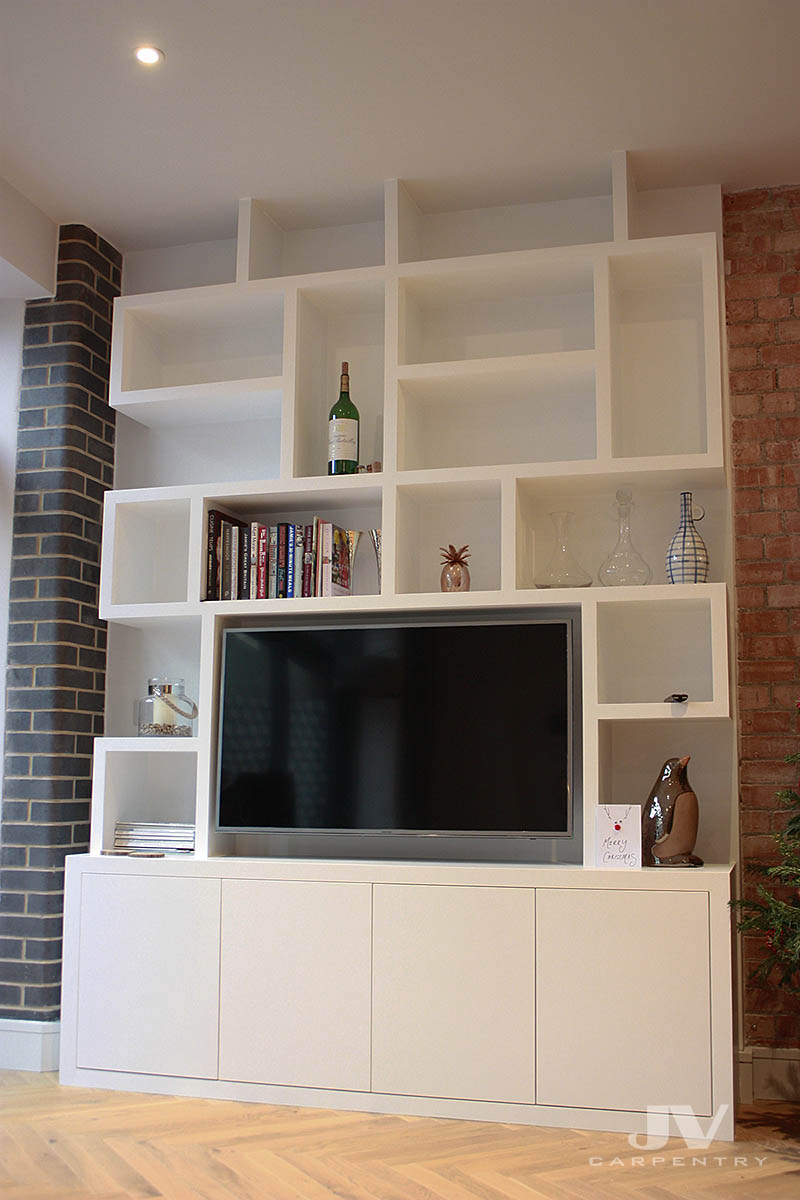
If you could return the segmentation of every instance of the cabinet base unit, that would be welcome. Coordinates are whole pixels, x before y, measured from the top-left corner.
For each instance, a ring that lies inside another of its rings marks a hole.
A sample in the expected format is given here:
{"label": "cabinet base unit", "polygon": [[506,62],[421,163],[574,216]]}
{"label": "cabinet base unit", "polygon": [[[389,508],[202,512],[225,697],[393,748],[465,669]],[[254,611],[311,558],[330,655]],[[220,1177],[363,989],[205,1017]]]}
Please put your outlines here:
{"label": "cabinet base unit", "polygon": [[729,866],[693,870],[604,872],[580,867],[294,859],[108,859],[86,854],[68,859],[64,936],[61,1078],[63,1084],[296,1105],[628,1132],[647,1132],[650,1109],[669,1110],[670,1132],[679,1135],[688,1111],[702,1132],[727,1141],[733,1137],[733,1098]]}

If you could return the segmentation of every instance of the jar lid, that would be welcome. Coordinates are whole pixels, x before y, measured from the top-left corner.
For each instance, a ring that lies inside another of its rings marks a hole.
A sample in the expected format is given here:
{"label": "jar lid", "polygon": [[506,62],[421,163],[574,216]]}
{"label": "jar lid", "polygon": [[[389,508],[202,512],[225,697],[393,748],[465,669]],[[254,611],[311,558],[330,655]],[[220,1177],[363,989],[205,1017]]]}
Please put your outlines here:
{"label": "jar lid", "polygon": [[184,686],[184,680],[180,678],[172,680],[166,677],[153,677],[148,679],[148,695],[170,694],[175,690],[182,690]]}

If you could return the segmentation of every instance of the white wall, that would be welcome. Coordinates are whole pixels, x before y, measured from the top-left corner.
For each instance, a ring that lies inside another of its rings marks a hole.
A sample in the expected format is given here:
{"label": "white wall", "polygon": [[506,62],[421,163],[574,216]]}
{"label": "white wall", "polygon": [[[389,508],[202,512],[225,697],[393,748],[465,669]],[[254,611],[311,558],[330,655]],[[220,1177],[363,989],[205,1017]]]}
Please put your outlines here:
{"label": "white wall", "polygon": [[58,226],[29,200],[0,177],[0,298],[36,298],[51,295],[55,288]]}
{"label": "white wall", "polygon": [[[0,664],[5,664],[7,656],[9,588],[14,498],[16,442],[24,315],[24,301],[0,299]],[[0,706],[0,745],[4,744],[5,692],[5,674],[3,674],[2,688],[3,702]]]}
{"label": "white wall", "polygon": [[[5,180],[0,177],[0,665],[4,666],[7,660],[9,589],[13,519],[18,402],[21,366],[25,299],[40,298],[52,295],[55,289],[58,240],[58,225]],[[5,671],[2,688],[3,701],[0,705],[0,745],[4,745],[5,719]]]}

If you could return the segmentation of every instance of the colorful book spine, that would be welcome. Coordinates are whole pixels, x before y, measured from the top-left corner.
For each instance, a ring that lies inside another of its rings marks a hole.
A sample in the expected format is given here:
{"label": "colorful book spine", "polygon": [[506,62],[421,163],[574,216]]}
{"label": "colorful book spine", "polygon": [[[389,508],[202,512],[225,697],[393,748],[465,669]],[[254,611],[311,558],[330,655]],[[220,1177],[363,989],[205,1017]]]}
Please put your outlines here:
{"label": "colorful book spine", "polygon": [[256,598],[261,599],[267,598],[268,592],[268,571],[269,539],[270,531],[268,527],[259,524],[258,535],[258,547],[257,592]]}
{"label": "colorful book spine", "polygon": [[218,584],[216,568],[216,541],[218,533],[218,523],[219,515],[217,510],[210,509],[207,515],[207,547],[205,600],[218,600]]}
{"label": "colorful book spine", "polygon": [[230,569],[231,573],[230,590],[230,599],[238,599],[239,589],[240,529],[237,523],[232,523],[231,532],[231,564]]}
{"label": "colorful book spine", "polygon": [[312,595],[316,596],[320,595],[318,583],[319,538],[320,518],[315,517],[313,524],[312,551],[313,557],[312,575],[313,585]]}
{"label": "colorful book spine", "polygon": [[245,524],[240,528],[239,543],[239,552],[238,599],[249,599],[250,589],[251,549],[251,528],[249,524]]}
{"label": "colorful book spine", "polygon": [[306,524],[303,531],[303,560],[301,594],[304,598],[314,596],[314,589],[313,585],[314,579],[314,557],[313,544],[314,524]]}
{"label": "colorful book spine", "polygon": [[247,598],[255,600],[258,596],[258,565],[259,543],[259,532],[261,527],[258,522],[252,522],[250,526],[250,566],[249,585]]}
{"label": "colorful book spine", "polygon": [[278,530],[277,526],[270,526],[268,540],[268,591],[267,596],[272,599],[277,597],[277,561],[278,539]]}
{"label": "colorful book spine", "polygon": [[333,541],[333,527],[331,522],[320,521],[318,542],[319,578],[317,595],[327,597],[331,595],[331,588],[332,576],[331,572]]}
{"label": "colorful book spine", "polygon": [[294,578],[293,594],[296,598],[302,596],[304,557],[303,549],[304,545],[304,527],[301,525],[295,525],[295,533]]}
{"label": "colorful book spine", "polygon": [[221,586],[220,599],[229,601],[232,597],[232,547],[233,525],[229,520],[223,519],[221,523]]}
{"label": "colorful book spine", "polygon": [[296,525],[289,523],[286,528],[286,590],[285,594],[287,598],[294,598],[296,542]]}
{"label": "colorful book spine", "polygon": [[223,520],[231,520],[221,510],[212,509],[208,510],[207,526],[206,597],[207,600],[217,600],[221,599],[222,527]]}
{"label": "colorful book spine", "polygon": [[287,523],[280,523],[277,527],[276,585],[276,598],[286,598],[287,592],[287,534],[288,528]]}

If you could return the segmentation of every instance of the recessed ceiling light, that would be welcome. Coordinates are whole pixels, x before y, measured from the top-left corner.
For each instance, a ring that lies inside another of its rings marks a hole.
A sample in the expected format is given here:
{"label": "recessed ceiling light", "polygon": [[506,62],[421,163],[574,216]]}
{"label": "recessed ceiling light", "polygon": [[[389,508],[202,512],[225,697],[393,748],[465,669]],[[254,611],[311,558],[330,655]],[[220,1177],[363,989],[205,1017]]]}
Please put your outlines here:
{"label": "recessed ceiling light", "polygon": [[163,51],[154,46],[148,45],[138,46],[135,52],[135,56],[140,63],[147,65],[156,65],[162,62],[165,56]]}

